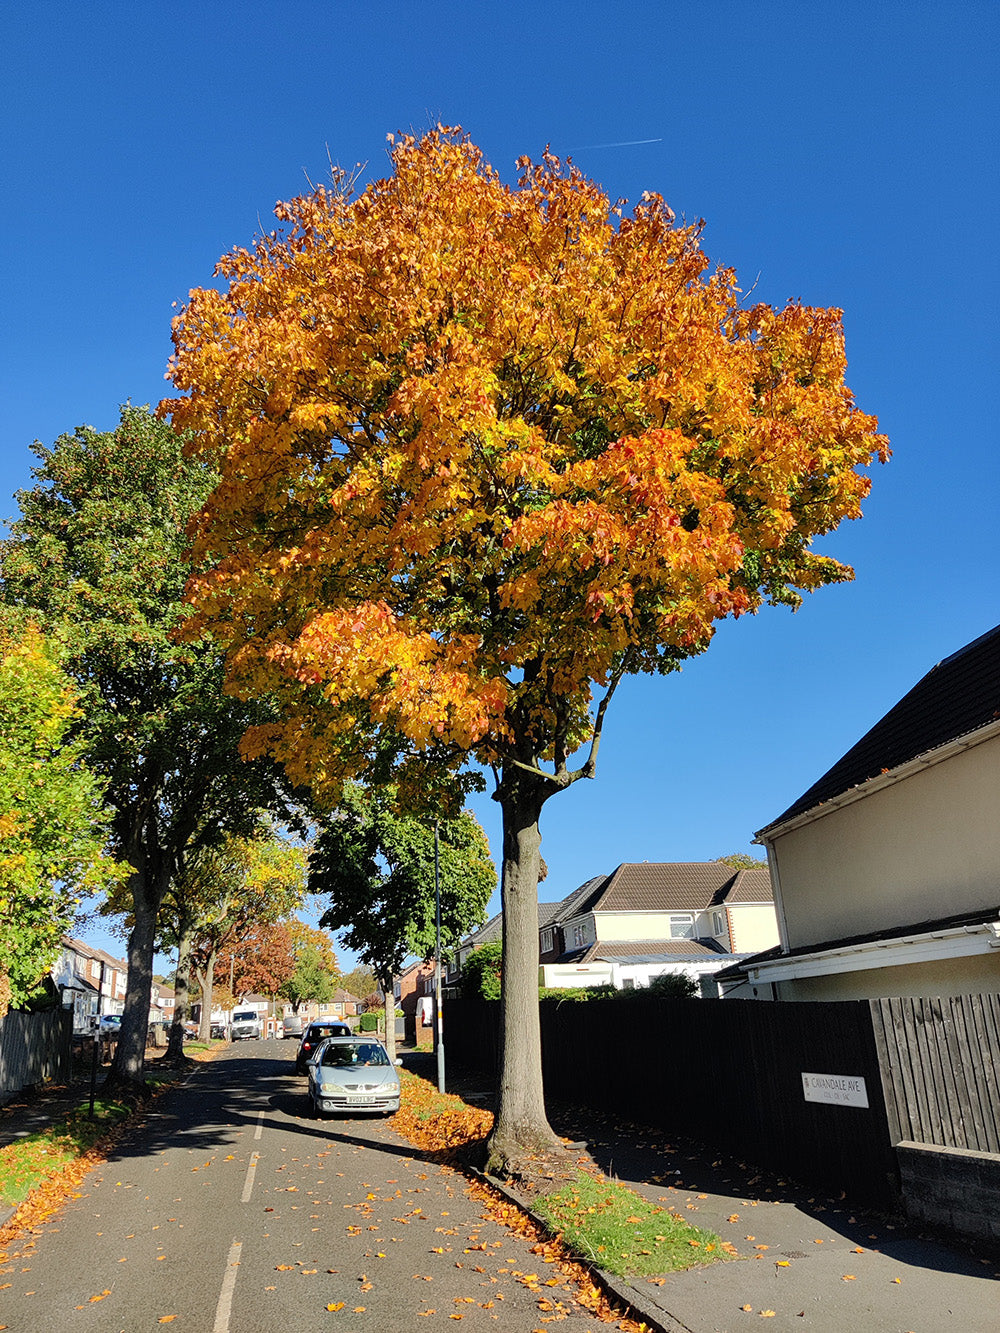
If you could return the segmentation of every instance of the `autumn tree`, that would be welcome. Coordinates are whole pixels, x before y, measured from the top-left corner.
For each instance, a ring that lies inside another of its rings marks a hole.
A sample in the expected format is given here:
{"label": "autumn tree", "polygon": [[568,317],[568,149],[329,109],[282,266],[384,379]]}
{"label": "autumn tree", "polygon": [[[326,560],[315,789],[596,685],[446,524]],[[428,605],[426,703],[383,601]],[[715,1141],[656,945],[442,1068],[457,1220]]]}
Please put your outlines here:
{"label": "autumn tree", "polygon": [[69,927],[80,900],[107,887],[125,870],[106,855],[109,819],[99,779],[83,764],[83,744],[71,734],[79,717],[78,690],[60,666],[60,649],[32,625],[18,635],[0,631],[0,1019],[10,1006],[27,1003],[59,953],[62,935]]}
{"label": "autumn tree", "polygon": [[125,406],[115,431],[101,433],[87,426],[59,437],[51,448],[35,443],[34,486],[17,494],[21,512],[0,548],[0,597],[7,622],[36,619],[65,643],[65,667],[76,683],[80,699],[69,736],[101,783],[110,810],[111,853],[129,867],[127,885],[131,926],[128,947],[128,985],[118,1045],[108,1085],[123,1095],[144,1095],[143,1069],[158,910],[171,881],[184,873],[189,857],[229,833],[248,833],[278,797],[271,763],[242,761],[237,746],[248,724],[263,717],[260,707],[243,703],[225,693],[219,648],[203,637],[175,643],[174,632],[189,613],[181,597],[191,567],[185,558],[187,521],[205,500],[217,477],[201,458],[185,458],[179,436],[143,408]]}
{"label": "autumn tree", "polygon": [[[410,956],[431,958],[436,946],[435,838],[433,821],[398,812],[391,792],[372,792],[355,783],[346,784],[337,808],[323,824],[310,859],[309,889],[329,901],[320,924],[343,933],[343,941],[371,969],[382,993],[386,1019],[386,1035],[391,1057],[395,1058],[395,1014],[394,979]],[[439,821],[438,862],[442,948],[445,952],[484,920],[487,901],[496,885],[496,873],[481,826],[468,812]]]}
{"label": "autumn tree", "polygon": [[195,525],[194,622],[225,646],[231,688],[245,698],[274,698],[282,718],[248,734],[247,753],[273,753],[293,776],[332,802],[345,776],[394,772],[406,799],[426,798],[429,775],[474,761],[492,772],[503,819],[503,1055],[492,1153],[495,1164],[555,1141],[544,1114],[536,992],[539,817],[546,800],[595,772],[607,707],[625,674],[670,672],[708,646],[716,623],[851,577],[849,568],[811,550],[813,539],[860,515],[868,464],[888,453],[874,418],[858,410],[846,385],[842,317],[837,309],[745,303],[733,270],[709,265],[698,224],[682,224],[655,193],[626,212],[568,162],[521,159],[518,184],[507,185],[461,132],[441,129],[392,143],[392,173],[355,195],[345,176],[275,209],[282,228],[224,257],[216,269],[225,289],[196,289],[174,325],[173,381],[183,396],[163,405],[221,477]]}
{"label": "autumn tree", "polygon": [[257,994],[274,998],[294,974],[295,964],[291,934],[287,922],[254,923],[238,938],[232,940],[219,952],[216,965],[221,975],[230,978],[230,991],[236,998]]}
{"label": "autumn tree", "polygon": [[[231,993],[238,994],[241,988],[234,971],[236,957],[249,959],[252,949],[247,943],[255,932],[288,919],[301,903],[305,892],[306,858],[303,848],[278,836],[273,828],[263,821],[250,837],[227,837],[219,846],[209,849],[199,858],[198,917],[192,935],[189,956],[201,997],[200,1037],[206,1041],[210,1035],[210,1019],[217,967],[222,956],[221,983],[230,983],[230,961],[233,965]],[[270,959],[268,975],[276,976],[273,994],[291,973],[291,938],[281,942],[289,963]],[[250,973],[241,966],[239,980],[250,982]]]}

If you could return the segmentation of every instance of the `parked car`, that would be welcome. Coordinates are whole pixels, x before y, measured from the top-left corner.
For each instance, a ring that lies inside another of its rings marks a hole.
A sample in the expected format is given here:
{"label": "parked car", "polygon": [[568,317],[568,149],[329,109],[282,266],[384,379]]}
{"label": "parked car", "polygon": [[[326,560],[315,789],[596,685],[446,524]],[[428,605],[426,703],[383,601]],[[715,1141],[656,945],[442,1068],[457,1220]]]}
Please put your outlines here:
{"label": "parked car", "polygon": [[303,1033],[296,1057],[296,1072],[300,1074],[305,1073],[307,1062],[320,1042],[334,1036],[351,1036],[351,1029],[345,1022],[334,1020],[320,1020],[309,1023]]}
{"label": "parked car", "polygon": [[300,1040],[303,1032],[303,1022],[302,1018],[296,1015],[289,1015],[284,1018],[283,1023],[283,1030],[282,1034],[283,1038],[295,1037]]}
{"label": "parked car", "polygon": [[314,1114],[335,1113],[378,1112],[391,1115],[400,1109],[400,1081],[398,1073],[381,1042],[371,1037],[335,1037],[321,1041],[306,1064],[309,1094]]}
{"label": "parked car", "polygon": [[122,1018],[122,1014],[104,1014],[100,1016],[99,1025],[99,1030],[102,1036],[106,1037],[117,1038],[120,1034],[120,1029]]}
{"label": "parked car", "polygon": [[255,1010],[237,1010],[233,1012],[230,1037],[233,1042],[243,1039],[260,1039],[262,1035],[262,1025],[260,1017]]}

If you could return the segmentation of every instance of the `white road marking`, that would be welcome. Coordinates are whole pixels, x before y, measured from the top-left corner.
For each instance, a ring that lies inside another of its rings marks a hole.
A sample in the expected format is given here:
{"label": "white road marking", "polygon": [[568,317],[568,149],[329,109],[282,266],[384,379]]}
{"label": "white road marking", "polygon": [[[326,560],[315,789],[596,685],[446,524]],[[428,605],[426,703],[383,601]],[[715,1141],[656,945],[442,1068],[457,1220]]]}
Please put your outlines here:
{"label": "white road marking", "polygon": [[248,1167],[241,1199],[241,1203],[248,1203],[252,1192],[257,1164],[260,1154],[255,1151],[251,1155],[250,1161]]}
{"label": "white road marking", "polygon": [[242,1242],[234,1240],[230,1248],[212,1333],[229,1333],[232,1302],[242,1246]]}
{"label": "white road marking", "polygon": [[262,1136],[263,1122],[265,1112],[262,1108],[258,1113],[257,1117],[258,1121],[255,1131],[254,1137],[255,1141],[260,1140],[261,1136]]}

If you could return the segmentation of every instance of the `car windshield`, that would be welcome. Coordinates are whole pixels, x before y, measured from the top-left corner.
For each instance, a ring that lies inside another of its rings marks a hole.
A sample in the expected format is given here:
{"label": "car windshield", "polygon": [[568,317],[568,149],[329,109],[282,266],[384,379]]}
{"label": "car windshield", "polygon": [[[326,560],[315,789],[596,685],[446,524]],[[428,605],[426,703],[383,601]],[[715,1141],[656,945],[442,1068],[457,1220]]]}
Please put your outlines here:
{"label": "car windshield", "polygon": [[310,1027],[306,1035],[307,1041],[317,1041],[321,1039],[335,1035],[345,1034],[345,1028],[343,1024],[337,1023]]}
{"label": "car windshield", "polygon": [[233,1022],[251,1021],[255,1020],[257,1015],[255,1011],[239,1011],[234,1013],[233,1018]]}
{"label": "car windshield", "polygon": [[321,1065],[338,1067],[359,1066],[385,1066],[389,1064],[389,1059],[383,1047],[375,1043],[365,1042],[339,1043],[332,1043],[322,1052]]}

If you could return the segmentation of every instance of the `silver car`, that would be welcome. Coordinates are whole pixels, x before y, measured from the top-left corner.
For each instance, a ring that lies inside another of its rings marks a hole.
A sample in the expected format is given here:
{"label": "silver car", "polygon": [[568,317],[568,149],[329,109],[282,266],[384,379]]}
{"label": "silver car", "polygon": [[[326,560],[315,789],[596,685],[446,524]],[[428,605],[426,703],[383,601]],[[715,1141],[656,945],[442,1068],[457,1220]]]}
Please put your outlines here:
{"label": "silver car", "polygon": [[371,1037],[335,1036],[325,1040],[317,1047],[307,1062],[308,1090],[315,1115],[330,1113],[377,1112],[392,1114],[400,1109],[400,1080],[397,1072],[381,1042]]}

